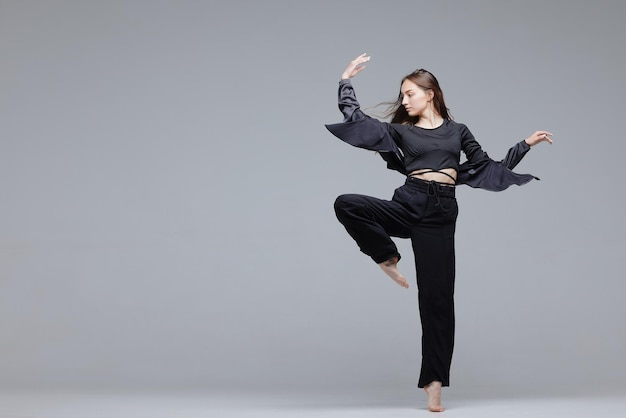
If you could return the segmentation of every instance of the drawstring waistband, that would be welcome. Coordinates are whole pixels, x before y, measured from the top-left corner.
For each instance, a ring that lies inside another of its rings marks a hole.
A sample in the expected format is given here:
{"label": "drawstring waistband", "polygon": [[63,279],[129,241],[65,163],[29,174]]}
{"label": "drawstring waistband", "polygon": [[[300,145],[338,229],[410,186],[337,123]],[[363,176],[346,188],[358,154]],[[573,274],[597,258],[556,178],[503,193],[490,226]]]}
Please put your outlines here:
{"label": "drawstring waistband", "polygon": [[433,181],[435,180],[428,181],[413,177],[407,177],[406,185],[416,188],[422,192],[426,193],[428,196],[432,196],[436,198],[435,206],[439,207],[444,212],[448,212],[450,208],[447,209],[442,206],[441,198],[455,198],[455,186],[447,185]]}
{"label": "drawstring waistband", "polygon": [[445,208],[441,205],[440,194],[440,190],[443,186],[440,185],[440,184],[433,180],[432,180],[430,181],[429,182],[429,186],[427,190],[427,194],[430,196],[434,196],[436,197],[436,201],[435,206],[438,206],[443,212],[447,212],[450,210]]}

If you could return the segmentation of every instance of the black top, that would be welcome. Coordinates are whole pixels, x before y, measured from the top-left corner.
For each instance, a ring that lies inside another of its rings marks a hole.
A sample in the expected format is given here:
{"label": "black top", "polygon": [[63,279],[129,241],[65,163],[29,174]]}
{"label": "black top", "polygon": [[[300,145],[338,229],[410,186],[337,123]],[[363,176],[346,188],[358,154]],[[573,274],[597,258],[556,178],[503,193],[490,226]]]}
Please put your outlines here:
{"label": "black top", "polygon": [[469,161],[478,162],[484,159],[486,155],[467,127],[448,119],[444,119],[443,124],[437,128],[429,129],[407,124],[385,124],[396,145],[403,151],[405,171],[409,173],[419,169],[429,168],[435,170],[440,170],[446,168],[452,168],[459,172],[460,153],[461,149],[467,157]]}
{"label": "black top", "polygon": [[[513,184],[522,185],[537,177],[527,174],[520,175],[511,171],[531,148],[525,141],[521,141],[512,147],[502,161],[497,162],[489,158],[466,126],[451,120],[445,120],[441,126],[433,129],[428,129],[406,124],[394,124],[383,122],[365,115],[361,110],[350,80],[340,80],[338,93],[339,107],[345,118],[342,123],[325,125],[329,131],[342,140],[354,146],[379,152],[383,159],[387,162],[388,168],[407,174],[418,169],[435,169],[454,168],[458,171],[457,183],[494,191],[501,191]],[[468,157],[466,163],[460,164],[460,150]]]}

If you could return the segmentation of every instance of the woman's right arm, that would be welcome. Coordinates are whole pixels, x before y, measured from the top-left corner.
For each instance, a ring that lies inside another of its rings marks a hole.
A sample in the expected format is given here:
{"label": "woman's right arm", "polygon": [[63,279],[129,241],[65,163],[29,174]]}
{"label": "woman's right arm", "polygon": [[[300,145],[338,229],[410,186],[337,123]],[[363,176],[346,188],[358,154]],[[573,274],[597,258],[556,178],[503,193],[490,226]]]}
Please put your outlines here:
{"label": "woman's right arm", "polygon": [[401,156],[396,140],[400,141],[401,139],[389,124],[370,117],[361,111],[350,79],[365,68],[362,64],[370,59],[366,54],[362,54],[350,63],[342,74],[342,78],[339,83],[338,98],[338,106],[344,116],[343,123],[330,124],[326,125],[328,130],[341,140],[357,147],[384,153],[391,153]]}
{"label": "woman's right arm", "polygon": [[344,123],[361,119],[366,117],[361,110],[350,80],[366,67],[362,64],[370,60],[370,57],[365,54],[362,54],[349,63],[349,64],[342,74],[339,84],[338,99],[338,105],[340,110],[344,116]]}
{"label": "woman's right arm", "polygon": [[357,100],[355,92],[350,79],[341,79],[339,83],[338,96],[338,106],[344,117],[343,121],[344,123],[363,119],[367,117],[360,109],[360,106]]}

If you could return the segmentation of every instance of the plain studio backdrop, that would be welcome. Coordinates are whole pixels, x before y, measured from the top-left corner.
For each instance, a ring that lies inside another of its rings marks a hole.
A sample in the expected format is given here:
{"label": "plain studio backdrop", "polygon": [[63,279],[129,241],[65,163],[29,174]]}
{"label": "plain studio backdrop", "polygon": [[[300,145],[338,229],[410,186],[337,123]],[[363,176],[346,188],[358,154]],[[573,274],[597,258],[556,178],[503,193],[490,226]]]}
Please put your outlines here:
{"label": "plain studio backdrop", "polygon": [[401,78],[417,68],[427,68],[439,78],[454,119],[467,125],[492,158],[501,160],[510,146],[539,129],[552,131],[555,143],[535,146],[515,171],[537,175],[542,180],[497,193],[458,187],[456,343],[451,379],[453,390],[488,388],[487,392],[537,391],[536,381],[549,382],[549,393],[576,393],[594,389],[622,391],[626,388],[625,224],[622,206],[624,137],[626,3],[619,1],[147,1],[0,1],[0,385],[6,389],[195,389],[249,393],[297,391],[382,393],[415,389],[420,361],[420,335],[414,267],[409,241],[397,240],[411,289],[398,288],[358,248],[335,218],[332,205],[337,194],[361,193],[388,199],[404,179],[374,153],[353,148],[333,137],[323,125],[342,120],[336,104],[337,81],[348,62],[365,51],[373,58],[353,82],[361,104],[366,110],[397,96]]}

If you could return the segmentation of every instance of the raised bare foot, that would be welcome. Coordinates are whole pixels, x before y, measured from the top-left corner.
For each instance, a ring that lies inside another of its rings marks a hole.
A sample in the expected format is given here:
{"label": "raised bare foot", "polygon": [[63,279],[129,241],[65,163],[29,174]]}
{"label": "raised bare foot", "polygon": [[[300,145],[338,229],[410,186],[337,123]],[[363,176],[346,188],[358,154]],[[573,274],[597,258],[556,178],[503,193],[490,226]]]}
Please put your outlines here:
{"label": "raised bare foot", "polygon": [[428,396],[428,409],[432,412],[443,412],[444,408],[441,404],[441,393],[442,383],[438,381],[433,381],[428,385],[424,387],[424,389]]}
{"label": "raised bare foot", "polygon": [[409,287],[408,283],[404,277],[399,271],[397,267],[397,264],[399,260],[398,257],[394,257],[384,262],[378,264],[384,272],[396,282],[396,283],[405,288]]}

